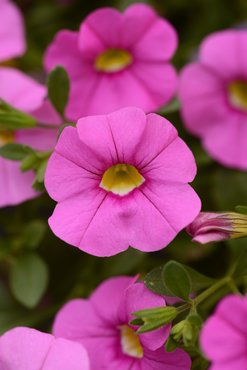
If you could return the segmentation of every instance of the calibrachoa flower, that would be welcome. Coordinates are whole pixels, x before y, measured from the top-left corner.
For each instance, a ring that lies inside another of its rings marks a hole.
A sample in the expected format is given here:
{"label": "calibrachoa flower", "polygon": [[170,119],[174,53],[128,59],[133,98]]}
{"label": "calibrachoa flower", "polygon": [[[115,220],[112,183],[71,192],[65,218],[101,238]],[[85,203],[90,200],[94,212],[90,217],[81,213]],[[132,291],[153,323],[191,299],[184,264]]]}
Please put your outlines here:
{"label": "calibrachoa flower", "polygon": [[21,12],[19,10],[13,2],[6,0],[0,0],[0,45],[1,43],[0,52],[0,62],[5,61],[14,57],[20,56],[24,53],[26,48],[26,44],[24,30],[24,26]]}
{"label": "calibrachoa flower", "polygon": [[165,368],[167,370],[189,370],[191,363],[190,359],[186,352],[179,349],[171,353],[166,353],[163,345],[169,334],[169,326],[151,332],[138,335],[135,328],[128,323],[133,318],[131,313],[138,310],[159,306],[165,306],[164,298],[151,292],[145,287],[143,283],[135,283],[135,279],[127,277],[115,277],[103,282],[94,292],[89,299],[76,299],[69,302],[61,309],[56,318],[53,329],[54,335],[77,341],[85,346],[88,351],[91,365],[93,370],[98,370],[102,369],[113,370],[117,369],[126,370],[130,369],[137,370],[148,370],[152,369],[161,370]]}
{"label": "calibrachoa flower", "polygon": [[247,369],[247,327],[246,323],[247,311],[247,298],[245,297],[231,295],[221,300],[215,312],[205,323],[201,333],[200,341],[202,350],[212,363],[211,370],[242,370]]}
{"label": "calibrachoa flower", "polygon": [[182,105],[182,114],[185,124],[189,131],[202,139],[202,143],[205,149],[211,156],[224,165],[246,170],[247,168],[247,147],[246,143],[247,131],[247,71],[246,67],[247,43],[247,30],[227,30],[212,34],[205,39],[200,48],[198,62],[190,64],[184,68],[181,75],[180,92],[179,93]]}
{"label": "calibrachoa flower", "polygon": [[[48,101],[44,101],[47,94],[46,88],[16,69],[0,67],[0,98],[16,108],[31,114],[43,123],[60,123],[60,120]],[[11,58],[22,55],[26,48],[23,19],[21,14],[17,7],[11,2],[7,0],[0,0],[0,62],[6,61]],[[32,184],[34,176],[32,172],[21,173],[18,162],[10,161],[0,157],[0,207],[18,204],[28,199],[31,199],[39,194],[32,189]],[[33,130],[0,131],[0,146],[13,142],[25,144],[40,150],[46,150],[50,149],[54,146],[56,138],[56,131],[48,129],[31,129]]]}
{"label": "calibrachoa flower", "polygon": [[159,17],[151,7],[143,4],[134,4],[125,10],[123,14],[112,8],[99,9],[92,13],[82,22],[79,32],[63,30],[58,33],[46,52],[45,59],[45,67],[49,72],[55,65],[62,65],[68,71],[71,81],[71,93],[66,114],[71,119],[76,120],[83,116],[108,113],[121,108],[132,105],[142,108],[146,112],[152,111],[169,101],[175,92],[177,80],[175,69],[168,63],[174,53],[177,46],[177,36],[173,27],[165,20]]}
{"label": "calibrachoa flower", "polygon": [[238,238],[247,236],[247,215],[234,212],[215,213],[211,212],[201,212],[191,224],[187,228],[187,233],[193,237],[192,241],[198,242],[202,244],[208,243],[212,241],[220,241],[228,239]]}
{"label": "calibrachoa flower", "polygon": [[60,338],[55,338],[49,334],[43,333],[33,329],[22,327],[18,327],[7,332],[2,336],[0,338],[0,366],[1,370],[89,370],[89,361],[87,353],[83,346],[81,344]]}
{"label": "calibrachoa flower", "polygon": [[[31,114],[42,123],[59,123],[60,121],[57,115],[49,102],[44,100],[47,94],[46,88],[16,69],[0,67],[0,97],[16,108]],[[39,194],[33,190],[32,185],[34,174],[30,171],[23,173],[19,170],[20,163],[13,161],[4,159],[0,157],[0,207],[18,204],[28,199],[31,199]],[[56,130],[36,128],[32,129],[25,129],[14,131],[0,131],[0,146],[4,145],[11,142],[15,142],[28,145],[38,150],[50,150],[55,144],[57,135]]]}
{"label": "calibrachoa flower", "polygon": [[196,217],[200,209],[200,201],[196,193],[187,183],[193,180],[196,172],[195,160],[191,152],[184,142],[179,138],[176,130],[169,121],[155,114],[147,114],[137,108],[126,108],[108,115],[87,117],[79,120],[76,128],[70,127],[65,128],[48,163],[45,179],[46,188],[51,197],[59,203],[49,221],[50,227],[57,236],[69,243],[89,253],[99,256],[110,256],[125,250],[131,246],[143,251],[155,251],[164,247],[186,226]]}

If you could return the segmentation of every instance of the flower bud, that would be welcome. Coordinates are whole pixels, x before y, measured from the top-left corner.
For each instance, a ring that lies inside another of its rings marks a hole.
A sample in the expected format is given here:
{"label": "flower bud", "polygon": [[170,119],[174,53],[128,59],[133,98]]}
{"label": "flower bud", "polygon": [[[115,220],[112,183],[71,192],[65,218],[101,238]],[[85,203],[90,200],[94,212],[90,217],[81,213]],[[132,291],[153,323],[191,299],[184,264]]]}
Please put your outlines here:
{"label": "flower bud", "polygon": [[12,130],[35,127],[37,123],[35,118],[26,113],[23,112],[14,108],[5,102],[4,100],[0,99],[0,131]]}
{"label": "flower bud", "polygon": [[214,213],[212,212],[201,212],[197,217],[187,228],[188,234],[192,236],[192,241],[204,244],[214,241],[220,241],[228,239],[238,238],[247,236],[247,215],[239,213],[233,212]]}

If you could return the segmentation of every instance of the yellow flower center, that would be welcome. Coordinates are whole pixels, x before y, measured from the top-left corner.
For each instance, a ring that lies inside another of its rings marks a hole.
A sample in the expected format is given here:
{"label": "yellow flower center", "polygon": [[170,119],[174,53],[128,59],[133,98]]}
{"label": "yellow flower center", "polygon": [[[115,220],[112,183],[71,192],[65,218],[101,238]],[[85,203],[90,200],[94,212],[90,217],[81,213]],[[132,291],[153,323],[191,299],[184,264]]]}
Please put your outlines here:
{"label": "yellow flower center", "polygon": [[107,50],[106,50],[97,57],[95,61],[95,67],[97,71],[103,72],[112,73],[120,71],[124,69],[132,63],[133,59],[130,53],[124,50],[118,49],[109,49]]}
{"label": "yellow flower center", "polygon": [[14,141],[14,135],[13,131],[4,130],[0,130],[0,146],[2,146],[6,144],[11,143]]}
{"label": "yellow flower center", "polygon": [[127,325],[123,325],[119,328],[121,332],[121,346],[123,353],[132,357],[140,359],[143,357],[144,353],[143,348],[141,344],[138,336],[134,330]]}
{"label": "yellow flower center", "polygon": [[135,167],[131,165],[127,164],[118,164],[114,165],[105,171],[100,184],[100,187],[106,190],[118,195],[123,196],[127,194],[133,190],[141,185],[145,180]]}
{"label": "yellow flower center", "polygon": [[229,98],[231,103],[234,107],[239,108],[243,110],[247,111],[247,82],[239,80],[237,80],[232,82],[231,82],[228,87]]}

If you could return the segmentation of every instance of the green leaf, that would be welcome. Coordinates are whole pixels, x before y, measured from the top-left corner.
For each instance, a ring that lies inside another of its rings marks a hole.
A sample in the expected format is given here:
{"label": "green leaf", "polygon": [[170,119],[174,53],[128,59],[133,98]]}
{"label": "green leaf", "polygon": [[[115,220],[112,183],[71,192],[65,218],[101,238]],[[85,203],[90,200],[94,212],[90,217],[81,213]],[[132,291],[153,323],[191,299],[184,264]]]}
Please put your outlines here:
{"label": "green leaf", "polygon": [[182,300],[188,301],[189,299],[189,295],[191,291],[191,281],[188,273],[184,267],[180,264],[174,261],[169,261],[164,267],[162,271],[162,278],[165,285],[171,292],[173,294],[178,297],[184,299]]}
{"label": "green leaf", "polygon": [[166,306],[164,307],[159,307],[141,310],[133,313],[133,315],[142,320],[145,323],[138,329],[138,333],[142,333],[157,329],[157,328],[165,325],[169,323],[175,319],[178,313],[178,311],[176,307],[170,306]]}
{"label": "green leaf", "polygon": [[41,162],[37,170],[36,175],[36,180],[41,183],[44,182],[44,178],[47,165],[48,161],[46,160],[45,160]]}
{"label": "green leaf", "polygon": [[133,315],[139,318],[145,319],[159,317],[166,315],[168,317],[172,317],[177,314],[177,310],[176,307],[170,306],[161,306],[163,307],[158,307],[147,309],[140,310],[133,313]]}
{"label": "green leaf", "polygon": [[22,237],[23,237],[23,245],[28,247],[31,248],[35,248],[39,245],[43,238],[46,231],[47,227],[45,222],[41,220],[33,220],[24,229]]}
{"label": "green leaf", "polygon": [[[247,176],[247,172],[242,171],[237,171],[228,169],[221,167],[217,171],[214,177],[210,180],[213,181],[214,189],[214,196],[216,203],[215,207],[218,209],[229,210],[234,209],[235,206],[239,204],[240,200],[242,204],[247,204],[247,194],[246,190]],[[221,190],[224,189],[224,191]]]}
{"label": "green leaf", "polygon": [[200,273],[188,266],[184,265],[182,265],[188,274],[191,282],[191,291],[195,292],[202,289],[206,288],[213,284],[216,280],[216,279],[211,278],[204,275]]}
{"label": "green leaf", "polygon": [[66,71],[63,67],[59,66],[56,66],[51,72],[48,77],[48,95],[53,105],[58,112],[63,116],[64,116],[64,110],[66,106],[68,100],[70,87],[69,79],[68,75]]}
{"label": "green leaf", "polygon": [[160,114],[164,115],[172,113],[179,111],[180,107],[180,103],[178,99],[174,99],[166,105],[164,107],[160,108],[159,113]]}
{"label": "green leaf", "polygon": [[138,335],[139,334],[152,331],[157,329],[161,327],[166,325],[172,321],[171,319],[169,320],[165,317],[160,317],[162,318],[151,320],[149,321],[140,327],[137,331]]}
{"label": "green leaf", "polygon": [[42,259],[38,255],[34,254],[30,254],[20,257],[16,264],[12,266],[10,273],[10,287],[13,294],[16,299],[25,306],[29,308],[33,308],[37,305],[45,291],[48,283],[48,271],[46,266]]}
{"label": "green leaf", "polygon": [[34,151],[29,147],[21,144],[15,143],[10,143],[0,147],[0,156],[4,158],[17,161],[22,160],[28,155]]}
{"label": "green leaf", "polygon": [[237,278],[243,276],[247,276],[247,247],[245,247],[241,252],[240,254],[233,265],[231,273],[233,277]]}
{"label": "green leaf", "polygon": [[14,108],[1,99],[0,100],[0,130],[11,130],[35,127],[37,122],[35,118],[21,111]]}
{"label": "green leaf", "polygon": [[173,336],[169,336],[165,344],[165,350],[168,352],[172,352],[178,347],[178,343],[171,337]]}
{"label": "green leaf", "polygon": [[35,152],[34,152],[30,154],[25,156],[21,163],[20,169],[24,172],[30,170],[34,168],[37,162],[37,157]]}
{"label": "green leaf", "polygon": [[162,274],[163,266],[158,266],[160,267],[155,268],[148,273],[145,277],[144,282],[147,288],[157,294],[167,296],[173,296],[175,295],[171,293],[164,284],[163,280],[162,279]]}
{"label": "green leaf", "polygon": [[247,206],[245,206],[239,205],[235,207],[235,211],[239,213],[247,215]]}
{"label": "green leaf", "polygon": [[129,322],[130,325],[139,326],[143,325],[144,323],[142,319],[140,318],[136,318],[132,320]]}

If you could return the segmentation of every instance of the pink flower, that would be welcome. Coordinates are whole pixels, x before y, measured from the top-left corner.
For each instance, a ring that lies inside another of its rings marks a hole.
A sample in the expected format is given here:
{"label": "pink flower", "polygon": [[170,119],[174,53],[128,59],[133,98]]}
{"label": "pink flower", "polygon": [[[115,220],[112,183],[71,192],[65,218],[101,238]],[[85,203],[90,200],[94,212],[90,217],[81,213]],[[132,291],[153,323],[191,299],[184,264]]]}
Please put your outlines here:
{"label": "pink flower", "polygon": [[[0,98],[4,100],[16,108],[31,114],[43,123],[55,123],[59,124],[60,120],[49,102],[44,100],[47,94],[46,88],[33,80],[19,71],[11,68],[0,67]],[[26,46],[23,21],[21,13],[13,3],[7,0],[0,0],[0,62],[5,61],[16,56],[20,56],[25,52]],[[0,158],[0,207],[15,205],[39,195],[32,187],[34,176],[31,171],[23,173],[19,170],[19,163]],[[15,142],[25,144],[40,150],[46,150],[50,149],[54,146],[56,139],[56,131],[48,129],[37,129],[28,130],[20,130],[15,132],[9,131],[0,131],[0,146],[10,142]]]}
{"label": "pink flower", "polygon": [[89,370],[89,364],[88,355],[82,345],[62,338],[54,338],[52,335],[43,333],[33,329],[22,327],[17,327],[7,332],[2,336],[0,338],[0,366],[1,370],[83,370]]}
{"label": "pink flower", "polygon": [[71,81],[71,93],[66,114],[71,120],[76,120],[83,116],[109,113],[115,110],[131,105],[139,107],[147,112],[155,110],[162,105],[168,102],[175,93],[177,81],[176,72],[169,62],[174,53],[177,46],[177,36],[173,27],[165,20],[159,17],[150,6],[142,4],[135,4],[126,9],[123,14],[112,8],[105,8],[97,10],[91,14],[82,22],[79,32],[63,30],[58,33],[46,52],[45,59],[45,67],[49,72],[55,65],[62,65],[68,71]]}
{"label": "pink flower", "polygon": [[209,212],[201,212],[195,219],[187,228],[187,233],[193,237],[192,240],[199,243],[204,244],[214,241],[220,241],[228,239],[238,238],[247,236],[247,215],[234,212],[217,213]]}
{"label": "pink flower", "polygon": [[243,30],[228,30],[215,33],[207,37],[203,42],[200,48],[198,62],[190,64],[184,68],[181,75],[180,92],[179,93],[182,105],[182,114],[185,124],[189,131],[202,139],[202,144],[207,152],[218,161],[224,165],[235,168],[247,170],[247,147],[246,143],[247,131],[247,71],[246,67],[247,59],[247,31]]}
{"label": "pink flower", "polygon": [[69,302],[60,310],[55,320],[53,331],[55,336],[61,337],[77,341],[85,346],[88,351],[91,365],[94,370],[106,369],[111,370],[121,369],[146,370],[155,369],[160,370],[165,368],[167,370],[189,370],[191,362],[189,356],[183,351],[179,349],[171,353],[166,353],[164,349],[163,345],[169,334],[169,326],[151,332],[138,335],[134,326],[129,325],[129,321],[133,318],[131,313],[138,310],[159,306],[165,306],[165,302],[163,298],[151,292],[145,287],[143,283],[134,283],[136,279],[125,277],[116,277],[107,280],[98,287],[89,299],[76,299]]}
{"label": "pink flower", "polygon": [[[47,94],[46,88],[16,69],[0,67],[0,97],[16,108],[31,114],[42,123],[59,123],[60,120],[48,101],[44,101]],[[33,190],[32,185],[34,174],[30,171],[22,173],[19,168],[19,162],[7,160],[0,157],[0,207],[18,204],[40,194]],[[55,144],[57,135],[56,130],[35,128],[35,129],[25,129],[14,131],[0,131],[0,146],[12,142],[22,143],[30,146],[38,150],[50,150]]]}
{"label": "pink flower", "polygon": [[186,226],[197,216],[201,204],[196,192],[186,183],[193,180],[196,172],[195,160],[191,152],[184,142],[179,138],[176,130],[169,121],[155,114],[145,115],[143,111],[137,108],[126,108],[105,116],[95,116],[83,118],[78,121],[77,128],[67,127],[63,132],[48,163],[45,179],[46,188],[51,197],[59,203],[49,221],[50,227],[57,236],[69,243],[91,254],[99,256],[110,256],[127,249],[130,245],[142,251],[155,251],[164,247]]}
{"label": "pink flower", "polygon": [[202,349],[205,354],[212,363],[211,370],[242,370],[247,369],[247,326],[246,322],[247,312],[247,299],[246,297],[230,295],[222,300],[219,304],[215,312],[206,322],[202,330],[200,340]]}
{"label": "pink flower", "polygon": [[24,32],[24,28],[23,19],[21,13],[17,7],[12,1],[4,0],[0,0],[0,45],[1,43],[0,52],[0,62],[5,61],[14,57],[20,56],[24,53],[26,48],[26,44]]}

